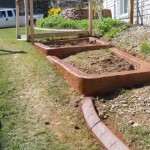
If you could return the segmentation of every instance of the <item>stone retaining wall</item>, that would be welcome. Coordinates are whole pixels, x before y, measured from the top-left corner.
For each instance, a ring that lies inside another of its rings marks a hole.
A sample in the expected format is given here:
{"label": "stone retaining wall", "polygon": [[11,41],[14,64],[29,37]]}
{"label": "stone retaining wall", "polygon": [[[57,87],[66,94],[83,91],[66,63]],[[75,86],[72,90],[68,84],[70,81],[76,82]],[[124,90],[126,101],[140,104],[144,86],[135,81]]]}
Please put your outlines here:
{"label": "stone retaining wall", "polygon": [[65,19],[71,19],[76,20],[83,19],[87,19],[88,17],[88,9],[79,9],[73,8],[69,8],[64,10],[61,12],[62,17],[63,15]]}

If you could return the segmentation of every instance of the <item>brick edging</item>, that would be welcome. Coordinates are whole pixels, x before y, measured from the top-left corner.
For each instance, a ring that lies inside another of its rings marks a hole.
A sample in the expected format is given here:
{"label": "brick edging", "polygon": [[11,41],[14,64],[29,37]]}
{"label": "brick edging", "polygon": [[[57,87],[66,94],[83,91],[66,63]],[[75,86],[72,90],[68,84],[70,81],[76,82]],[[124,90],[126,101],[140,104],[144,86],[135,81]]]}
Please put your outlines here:
{"label": "brick edging", "polygon": [[88,97],[87,98],[83,98],[85,99],[81,101],[81,108],[86,122],[89,128],[101,145],[105,147],[106,149],[107,150],[130,150],[114,133],[100,120],[99,116],[98,116],[93,103],[92,98]]}

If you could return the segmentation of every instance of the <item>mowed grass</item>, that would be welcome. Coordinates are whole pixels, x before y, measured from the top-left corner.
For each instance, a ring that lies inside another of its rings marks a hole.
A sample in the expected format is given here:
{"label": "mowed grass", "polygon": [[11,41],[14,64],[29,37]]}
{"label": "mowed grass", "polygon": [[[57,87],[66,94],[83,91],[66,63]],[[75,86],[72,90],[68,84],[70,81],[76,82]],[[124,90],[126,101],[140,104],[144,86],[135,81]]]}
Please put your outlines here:
{"label": "mowed grass", "polygon": [[[38,52],[35,49],[30,43],[15,40],[15,28],[10,28],[8,29],[0,29],[0,149],[13,150],[75,150],[96,150],[100,148],[97,142],[88,130],[82,115],[80,112],[79,107],[76,107],[81,99],[82,100],[83,96],[79,95],[75,92],[69,87],[61,76],[49,61],[43,56]],[[20,30],[23,31],[24,27]]]}

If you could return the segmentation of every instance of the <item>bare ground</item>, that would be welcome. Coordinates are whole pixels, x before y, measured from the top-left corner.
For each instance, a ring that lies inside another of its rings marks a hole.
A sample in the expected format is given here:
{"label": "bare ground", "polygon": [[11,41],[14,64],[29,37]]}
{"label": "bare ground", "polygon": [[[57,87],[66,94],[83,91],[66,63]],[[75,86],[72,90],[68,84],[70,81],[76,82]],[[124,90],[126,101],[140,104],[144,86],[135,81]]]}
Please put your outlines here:
{"label": "bare ground", "polygon": [[144,59],[148,61],[150,61],[150,55],[146,55],[142,54],[140,48],[141,44],[145,42],[146,40],[149,44],[150,42],[150,27],[142,26],[135,26],[135,25],[130,28],[126,30],[121,33],[115,38],[114,38],[112,42],[114,45],[120,47],[118,48],[122,48],[122,50],[127,52],[137,57]]}
{"label": "bare ground", "polygon": [[128,62],[123,59],[122,59],[111,53],[112,52],[108,49],[99,50],[91,51],[79,53],[75,55],[72,55],[66,58],[65,61],[69,62],[71,64],[75,67],[84,72],[90,74],[99,74],[113,72],[129,71],[137,69],[133,65],[128,63]]}
{"label": "bare ground", "polygon": [[58,47],[56,48],[62,47],[66,47],[79,46],[86,46],[97,45],[96,41],[70,41],[72,42],[65,43],[61,43],[61,42],[58,44],[51,44],[47,46],[54,47]]}

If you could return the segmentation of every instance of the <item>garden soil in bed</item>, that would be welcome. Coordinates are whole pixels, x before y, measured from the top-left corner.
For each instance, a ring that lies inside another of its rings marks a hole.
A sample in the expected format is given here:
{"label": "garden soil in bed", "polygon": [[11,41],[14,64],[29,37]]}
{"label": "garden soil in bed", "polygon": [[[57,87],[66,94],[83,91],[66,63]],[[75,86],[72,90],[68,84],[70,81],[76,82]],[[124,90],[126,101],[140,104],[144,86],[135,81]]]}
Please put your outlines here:
{"label": "garden soil in bed", "polygon": [[97,50],[85,52],[79,53],[75,55],[72,55],[64,59],[66,61],[75,67],[84,72],[88,74],[99,74],[113,72],[129,71],[137,69],[133,65],[128,63],[128,62],[123,59],[122,59],[111,53],[112,52],[108,49],[100,49],[102,50]]}
{"label": "garden soil in bed", "polygon": [[86,46],[99,45],[95,42],[97,41],[88,41],[84,40],[86,41],[71,41],[67,43],[60,43],[62,42],[56,43],[52,43],[47,46],[51,47],[55,47],[58,48],[62,47],[66,47],[79,46]]}

